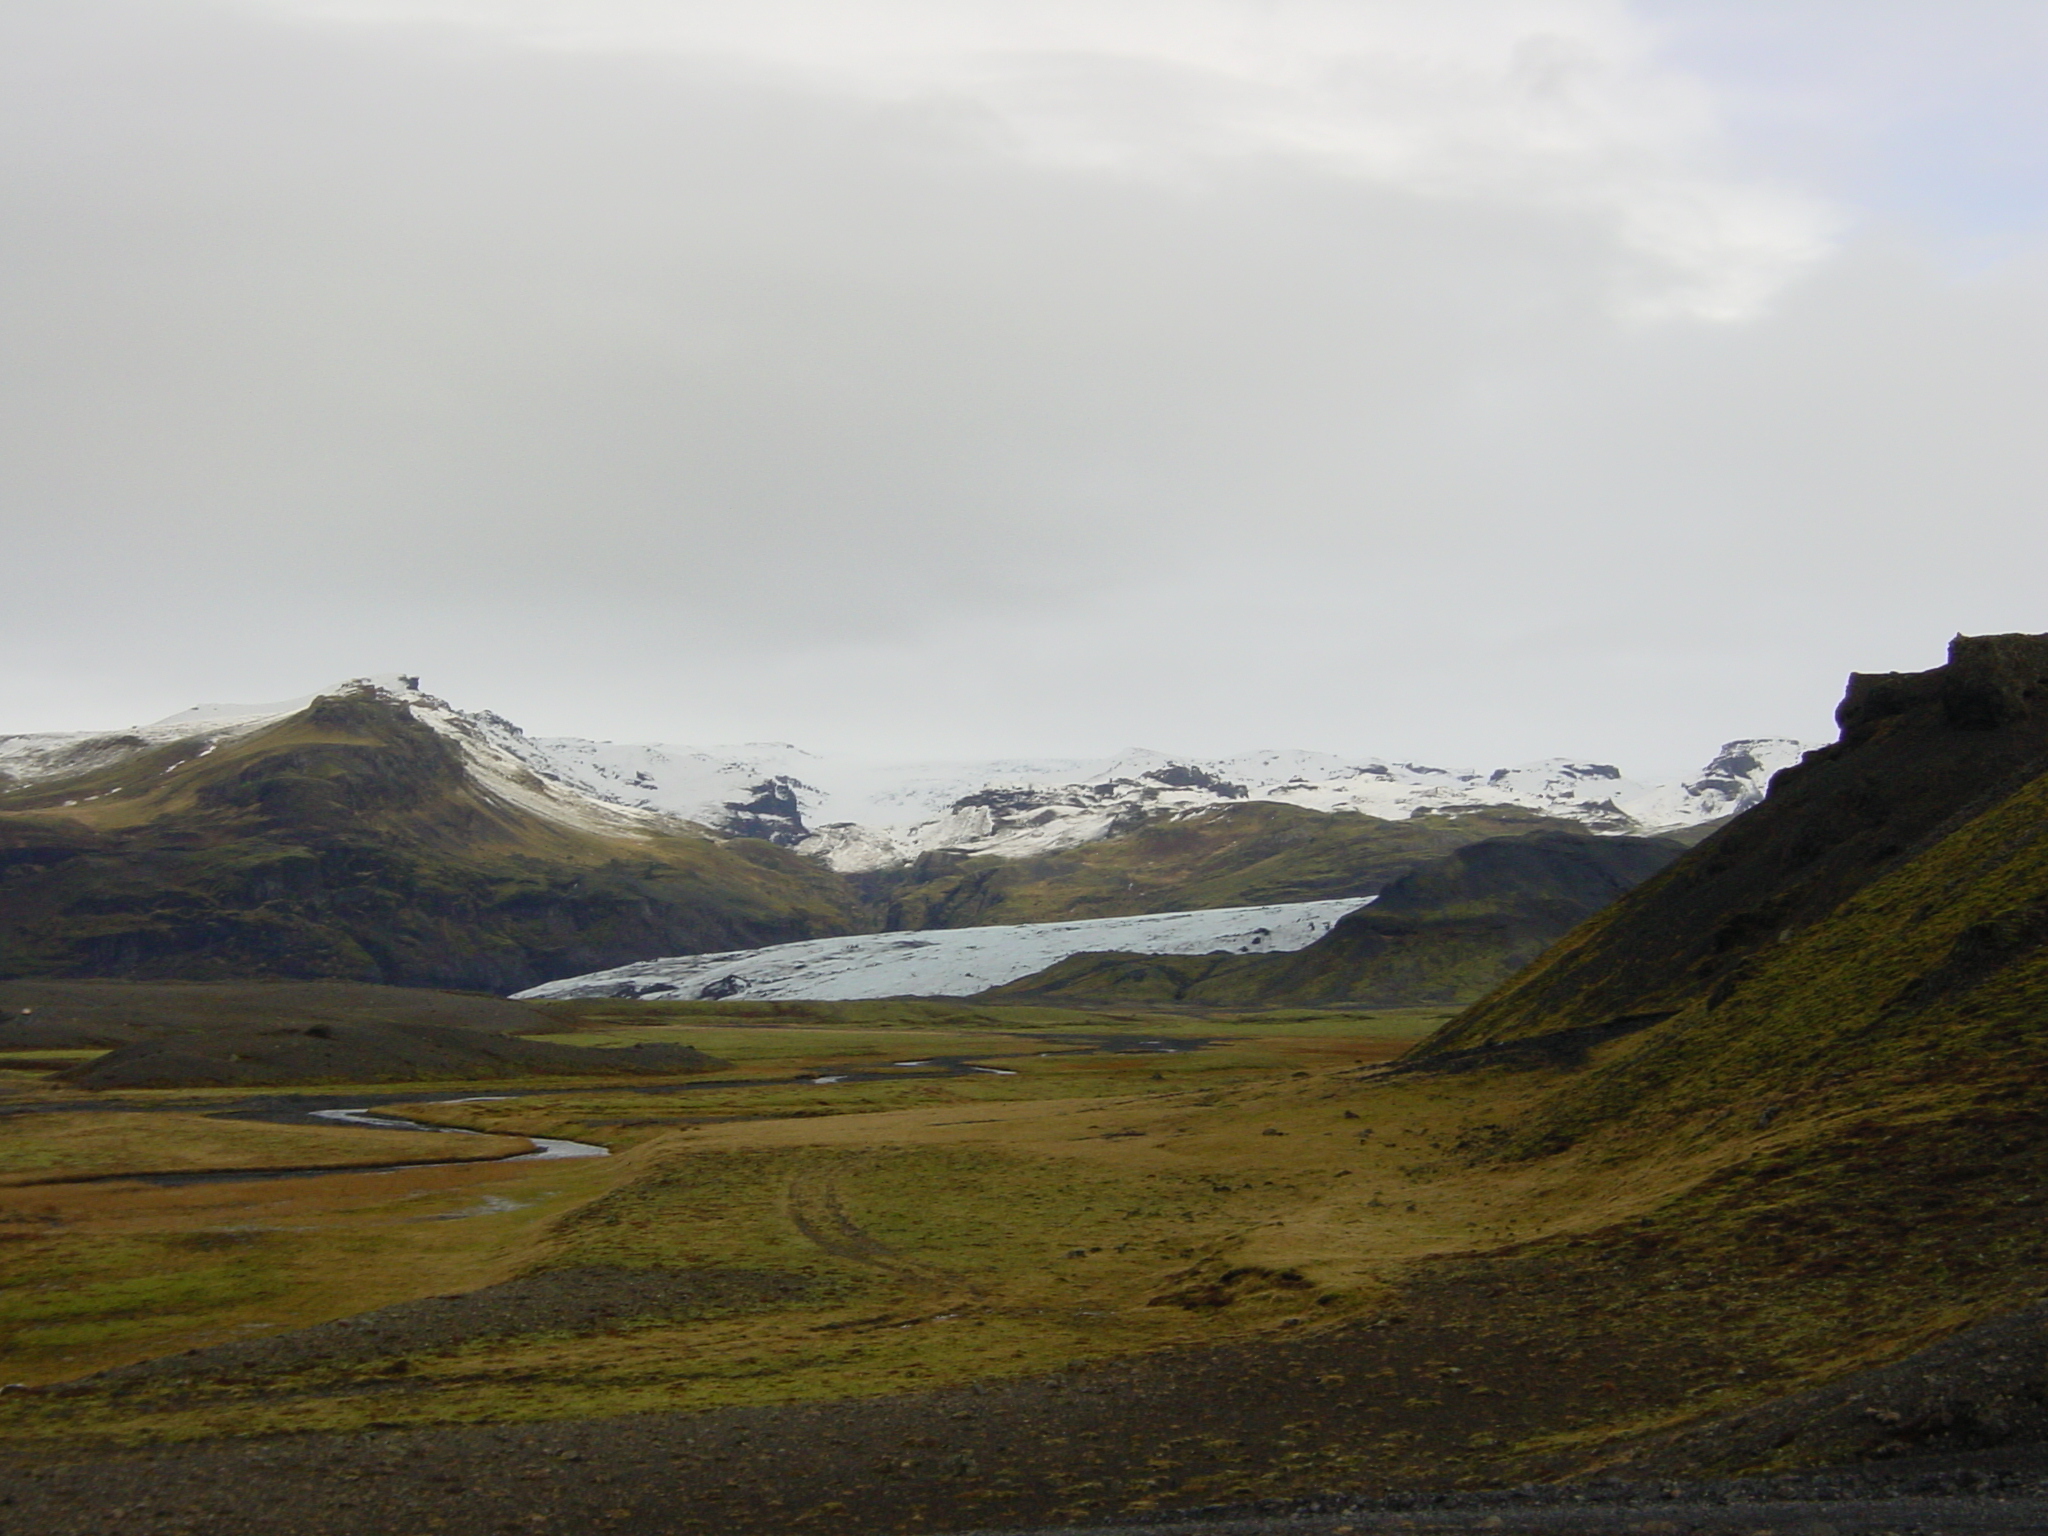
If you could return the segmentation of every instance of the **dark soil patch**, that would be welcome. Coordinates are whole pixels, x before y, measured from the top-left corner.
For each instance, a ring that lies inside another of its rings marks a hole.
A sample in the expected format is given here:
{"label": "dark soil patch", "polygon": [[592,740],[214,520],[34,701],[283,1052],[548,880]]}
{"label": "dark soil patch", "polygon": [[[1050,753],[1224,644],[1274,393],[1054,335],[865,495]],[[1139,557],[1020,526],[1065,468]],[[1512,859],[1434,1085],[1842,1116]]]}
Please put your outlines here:
{"label": "dark soil patch", "polygon": [[[1580,1341],[1496,1321],[1487,1283],[1454,1282],[1405,1315],[1245,1345],[1175,1351],[1030,1379],[886,1398],[576,1422],[447,1427],[206,1444],[116,1456],[78,1451],[0,1476],[0,1493],[51,1536],[88,1532],[111,1506],[160,1509],[209,1536],[340,1536],[417,1527],[431,1516],[449,1536],[490,1536],[510,1529],[775,1536],[805,1530],[930,1532],[1114,1519],[1153,1509],[1205,1507],[1338,1489],[1366,1492],[1511,1480],[1520,1461],[1508,1448],[1521,1436],[1673,1405],[1695,1364],[1683,1347],[1609,1328]],[[89,1390],[174,1388],[183,1371],[197,1388],[233,1373],[273,1378],[342,1361],[481,1336],[498,1301],[490,1293],[412,1304],[294,1336],[104,1373]],[[419,1318],[419,1332],[374,1339],[391,1318]],[[425,1388],[409,1376],[385,1389],[395,1405]],[[570,1272],[536,1281],[582,1295]],[[494,1288],[508,1303],[527,1293]]]}
{"label": "dark soil patch", "polygon": [[1628,1458],[1627,1465],[1649,1473],[1671,1468],[1689,1472],[1880,1461],[1939,1453],[1967,1453],[2011,1444],[2048,1446],[2048,1305],[2037,1305],[1962,1332],[1900,1361],[1847,1375],[1823,1386],[1649,1445]]}

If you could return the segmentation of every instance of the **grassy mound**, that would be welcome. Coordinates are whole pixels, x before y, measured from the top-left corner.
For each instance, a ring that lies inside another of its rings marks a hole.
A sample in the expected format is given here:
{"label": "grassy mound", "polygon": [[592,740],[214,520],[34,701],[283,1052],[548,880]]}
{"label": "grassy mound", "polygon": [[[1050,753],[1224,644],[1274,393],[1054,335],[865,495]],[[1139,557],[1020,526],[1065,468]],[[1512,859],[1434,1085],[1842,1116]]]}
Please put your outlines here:
{"label": "grassy mound", "polygon": [[568,1075],[672,1075],[716,1070],[727,1064],[683,1044],[641,1044],[621,1049],[599,1049],[544,1042],[436,1024],[402,1024],[352,1020],[303,1026],[231,1027],[175,1034],[131,1043],[57,1076],[62,1084],[90,1089],[180,1088],[333,1083],[430,1082]]}
{"label": "grassy mound", "polygon": [[556,1027],[556,1021],[543,1009],[486,995],[341,982],[222,982],[0,981],[0,1050],[111,1047],[170,1032],[362,1022],[441,1025],[495,1033],[531,1033]]}

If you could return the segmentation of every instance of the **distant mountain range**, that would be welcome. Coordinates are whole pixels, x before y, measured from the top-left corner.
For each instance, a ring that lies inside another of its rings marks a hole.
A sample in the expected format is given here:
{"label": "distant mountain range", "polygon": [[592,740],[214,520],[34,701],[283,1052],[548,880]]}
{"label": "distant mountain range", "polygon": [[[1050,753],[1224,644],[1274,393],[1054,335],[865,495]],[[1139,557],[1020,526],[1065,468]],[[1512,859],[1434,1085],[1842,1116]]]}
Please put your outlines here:
{"label": "distant mountain range", "polygon": [[494,712],[460,710],[419,688],[417,678],[393,675],[355,680],[319,695],[268,705],[207,705],[126,731],[0,736],[0,790],[106,769],[177,741],[199,755],[288,719],[323,697],[347,692],[386,700],[458,747],[477,783],[523,809],[591,831],[616,832],[675,818],[726,836],[757,838],[794,850],[847,874],[905,866],[922,855],[942,851],[1013,859],[1055,852],[1131,830],[1155,819],[1255,802],[1392,819],[1508,808],[1608,833],[1652,835],[1700,826],[1746,809],[1761,799],[1772,773],[1799,760],[1803,744],[1778,738],[1731,741],[1686,783],[1646,785],[1610,765],[1559,758],[1483,770],[1450,769],[1301,750],[1271,750],[1207,760],[1135,748],[1111,758],[878,763],[829,758],[783,743],[704,747],[533,737]]}
{"label": "distant mountain range", "polygon": [[294,978],[511,990],[641,962],[874,932],[1072,922],[1308,902],[1365,901],[1429,862],[1493,837],[1700,832],[1760,799],[1771,772],[1800,755],[1791,741],[1734,742],[1690,783],[1645,787],[1608,766],[1560,760],[1478,773],[1288,751],[1200,761],[1136,751],[1112,760],[879,765],[835,762],[788,747],[694,748],[532,737],[492,712],[458,710],[406,677],[378,677],[273,706],[200,706],[131,731],[0,736],[0,977]]}

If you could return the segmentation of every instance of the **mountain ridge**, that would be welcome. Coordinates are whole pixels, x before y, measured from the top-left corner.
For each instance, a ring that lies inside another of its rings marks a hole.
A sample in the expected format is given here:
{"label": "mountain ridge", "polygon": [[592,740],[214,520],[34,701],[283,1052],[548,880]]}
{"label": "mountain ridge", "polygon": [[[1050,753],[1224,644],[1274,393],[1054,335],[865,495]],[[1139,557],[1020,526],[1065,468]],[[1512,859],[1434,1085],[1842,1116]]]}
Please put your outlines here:
{"label": "mountain ridge", "polygon": [[340,691],[371,691],[457,745],[490,791],[540,814],[596,830],[671,821],[790,847],[848,875],[899,868],[935,851],[1018,859],[1058,852],[1166,818],[1247,803],[1270,803],[1323,812],[1356,812],[1384,820],[1505,810],[1531,812],[1600,832],[1652,836],[1733,815],[1760,801],[1771,774],[1799,760],[1802,744],[1772,737],[1727,742],[1693,780],[1654,786],[1628,779],[1612,765],[1558,758],[1487,770],[1455,770],[1289,749],[1201,760],[1134,748],[1108,758],[890,764],[834,760],[780,742],[708,748],[532,736],[491,710],[463,711],[420,689],[417,676],[389,675],[353,680],[325,693],[267,706],[203,705],[124,732],[0,735],[0,790],[20,790],[114,766],[183,742],[204,753],[289,717]]}
{"label": "mountain ridge", "polygon": [[282,720],[240,721],[209,740],[167,733],[112,754],[90,742],[68,759],[87,771],[0,790],[0,972],[8,975],[332,979],[506,991],[556,976],[678,949],[718,949],[844,932],[857,924],[855,900],[832,872],[764,841],[724,840],[659,814],[574,799],[470,752],[372,687],[322,697]]}

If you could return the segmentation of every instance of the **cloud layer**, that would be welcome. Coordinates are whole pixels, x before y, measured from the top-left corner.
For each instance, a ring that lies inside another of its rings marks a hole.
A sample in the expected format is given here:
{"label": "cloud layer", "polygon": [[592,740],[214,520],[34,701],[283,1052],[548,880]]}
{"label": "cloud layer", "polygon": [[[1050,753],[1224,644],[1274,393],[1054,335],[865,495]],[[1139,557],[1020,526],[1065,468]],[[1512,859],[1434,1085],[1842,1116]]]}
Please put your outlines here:
{"label": "cloud layer", "polygon": [[277,697],[363,670],[420,671],[435,690],[553,732],[960,753],[1298,745],[1477,761],[1569,751],[1677,770],[1732,734],[1818,730],[1846,668],[1930,665],[1951,629],[2039,628],[2042,342],[2048,274],[2029,250],[1971,278],[1760,160],[1728,113],[1727,58],[1688,64],[1665,17],[1599,3],[1395,4],[669,4],[326,0],[164,5],[72,0],[12,7],[0,30],[9,525],[14,564],[0,730],[113,724],[210,696]]}

